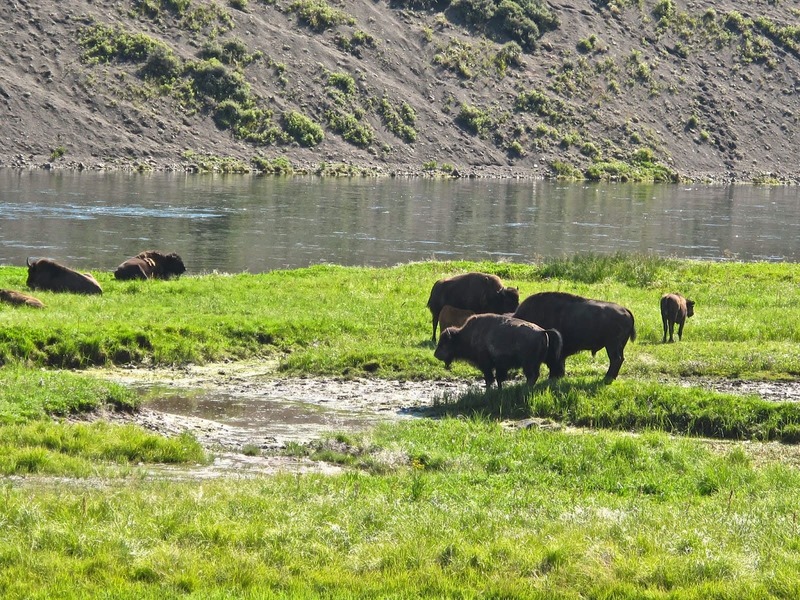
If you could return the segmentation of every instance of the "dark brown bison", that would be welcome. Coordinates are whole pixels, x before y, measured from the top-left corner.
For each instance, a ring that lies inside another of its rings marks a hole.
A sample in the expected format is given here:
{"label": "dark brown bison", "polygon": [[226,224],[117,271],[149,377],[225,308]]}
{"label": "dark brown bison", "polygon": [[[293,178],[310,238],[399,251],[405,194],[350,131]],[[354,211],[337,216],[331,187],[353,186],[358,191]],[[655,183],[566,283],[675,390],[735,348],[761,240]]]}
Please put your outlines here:
{"label": "dark brown bison", "polygon": [[175,253],[166,254],[158,251],[147,250],[142,252],[119,265],[114,272],[115,278],[119,280],[146,279],[166,279],[179,276],[186,271],[185,265],[179,255]]}
{"label": "dark brown bison", "polygon": [[563,348],[560,361],[556,369],[550,369],[550,377],[562,377],[565,373],[565,362],[566,358],[582,350],[590,350],[593,355],[602,348],[606,349],[610,362],[605,378],[606,382],[611,382],[617,377],[624,359],[624,349],[629,339],[633,341],[636,337],[633,313],[626,308],[614,303],[590,299],[563,292],[542,292],[530,296],[521,303],[513,316],[536,324],[541,327],[558,329],[563,339]]}
{"label": "dark brown bison", "polygon": [[519,294],[516,288],[504,287],[499,277],[489,274],[473,272],[442,279],[433,284],[427,305],[432,315],[432,340],[436,342],[436,331],[440,312],[445,305],[478,313],[491,313],[500,314],[513,312],[519,304]]}
{"label": "dark brown bison", "polygon": [[88,294],[102,294],[102,289],[94,277],[90,273],[82,274],[59,263],[49,258],[42,258],[33,261],[27,260],[28,270],[27,284],[28,288],[58,292],[68,292]]}
{"label": "dark brown bison", "polygon": [[463,326],[467,319],[471,316],[475,314],[473,311],[456,308],[446,304],[441,310],[438,317],[440,334],[449,327],[459,327]]}
{"label": "dark brown bison", "polygon": [[676,293],[668,293],[661,297],[660,304],[663,328],[663,337],[662,342],[666,343],[667,339],[667,331],[669,331],[669,342],[674,342],[673,335],[674,329],[674,325],[678,323],[678,336],[680,341],[682,338],[682,333],[686,319],[693,316],[694,312],[694,301],[685,298],[681,295]]}
{"label": "dark brown bison", "polygon": [[16,306],[26,306],[36,308],[44,308],[44,304],[37,298],[12,290],[2,289],[0,292],[0,301]]}
{"label": "dark brown bison", "polygon": [[487,390],[495,380],[499,389],[507,378],[509,369],[521,367],[529,386],[537,382],[542,362],[546,363],[552,371],[559,363],[562,344],[561,336],[557,330],[545,330],[538,326],[506,315],[478,314],[469,318],[462,327],[449,327],[441,334],[434,356],[449,368],[453,360],[463,360],[478,368],[483,374]]}

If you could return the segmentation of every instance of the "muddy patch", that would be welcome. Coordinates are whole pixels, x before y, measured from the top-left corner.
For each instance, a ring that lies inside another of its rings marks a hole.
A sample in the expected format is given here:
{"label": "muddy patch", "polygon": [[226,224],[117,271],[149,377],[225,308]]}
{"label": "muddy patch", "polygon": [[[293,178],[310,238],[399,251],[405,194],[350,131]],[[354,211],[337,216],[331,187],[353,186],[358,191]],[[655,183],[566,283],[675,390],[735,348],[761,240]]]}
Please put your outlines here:
{"label": "muddy patch", "polygon": [[[280,455],[280,451],[292,443],[305,444],[331,433],[361,431],[384,421],[427,417],[437,401],[460,394],[469,388],[468,382],[436,381],[398,381],[358,378],[277,378],[273,364],[232,363],[207,366],[191,366],[175,369],[118,369],[97,371],[97,375],[139,390],[147,399],[145,406],[133,415],[103,415],[107,419],[135,423],[149,430],[172,437],[188,431],[215,456],[213,464],[202,468],[169,467],[153,469],[161,475],[176,477],[250,476],[283,471],[336,473],[339,469],[332,465]],[[681,385],[702,387],[728,393],[759,396],[769,401],[800,401],[800,382],[764,382],[696,379],[680,381]],[[477,380],[473,385],[483,387]]]}

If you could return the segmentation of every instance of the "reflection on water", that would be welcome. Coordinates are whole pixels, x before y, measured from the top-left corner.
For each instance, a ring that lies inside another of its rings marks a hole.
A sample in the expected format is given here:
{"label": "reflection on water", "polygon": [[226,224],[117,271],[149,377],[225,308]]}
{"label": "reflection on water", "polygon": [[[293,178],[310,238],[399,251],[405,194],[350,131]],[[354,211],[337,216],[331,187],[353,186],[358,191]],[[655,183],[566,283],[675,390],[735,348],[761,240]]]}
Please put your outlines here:
{"label": "reflection on water", "polygon": [[51,256],[81,269],[111,270],[126,258],[151,247],[180,253],[191,272],[256,272],[321,263],[380,266],[425,259],[509,260],[519,262],[584,252],[611,253],[620,251],[714,260],[736,257],[741,260],[800,261],[800,189],[792,187],[597,184],[507,180],[335,179],[172,174],[62,173],[0,169],[0,234],[3,240],[0,264],[24,265],[27,257]]}
{"label": "reflection on water", "polygon": [[159,397],[148,403],[148,408],[170,414],[200,418],[236,428],[250,437],[275,439],[282,443],[320,438],[321,432],[346,431],[357,431],[379,422],[378,413],[323,406],[297,398],[288,398],[277,396],[251,396],[235,395],[215,390],[199,393],[195,392],[175,393]]}

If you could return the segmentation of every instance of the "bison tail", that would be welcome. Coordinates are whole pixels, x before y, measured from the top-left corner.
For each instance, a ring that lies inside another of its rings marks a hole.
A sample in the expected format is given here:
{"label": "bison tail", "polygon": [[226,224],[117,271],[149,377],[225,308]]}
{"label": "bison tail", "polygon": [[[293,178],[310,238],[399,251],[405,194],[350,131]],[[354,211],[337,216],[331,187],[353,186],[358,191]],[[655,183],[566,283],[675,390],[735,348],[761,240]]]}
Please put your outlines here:
{"label": "bison tail", "polygon": [[563,338],[559,331],[555,329],[549,329],[544,331],[548,338],[548,343],[546,363],[548,364],[560,361],[563,349]]}
{"label": "bison tail", "polygon": [[637,334],[635,326],[634,316],[633,316],[632,312],[628,311],[630,315],[631,319],[631,329],[630,338],[629,336],[630,341],[635,341],[637,336]]}

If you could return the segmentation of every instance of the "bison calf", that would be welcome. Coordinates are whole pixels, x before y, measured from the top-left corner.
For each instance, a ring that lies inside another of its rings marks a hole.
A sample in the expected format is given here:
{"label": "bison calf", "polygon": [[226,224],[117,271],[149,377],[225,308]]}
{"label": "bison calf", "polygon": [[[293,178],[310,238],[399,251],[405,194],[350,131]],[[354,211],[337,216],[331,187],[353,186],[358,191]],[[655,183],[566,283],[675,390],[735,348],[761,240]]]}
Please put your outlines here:
{"label": "bison calf", "polygon": [[499,389],[508,377],[508,371],[513,368],[522,368],[528,385],[532,385],[537,381],[542,363],[547,363],[551,370],[558,364],[562,345],[561,335],[555,330],[545,330],[533,324],[505,315],[479,314],[470,317],[462,327],[449,327],[441,334],[434,356],[449,368],[453,360],[464,360],[482,371],[487,390],[495,380]]}
{"label": "bison calf", "polygon": [[684,326],[686,319],[693,316],[694,312],[694,301],[685,298],[681,295],[676,293],[669,293],[663,295],[660,301],[661,312],[663,328],[663,336],[662,343],[667,343],[667,332],[669,332],[669,342],[674,342],[673,335],[675,323],[678,323],[678,337],[681,341]]}
{"label": "bison calf", "polygon": [[489,274],[472,272],[438,280],[432,288],[427,305],[432,315],[432,340],[436,342],[436,331],[440,313],[445,305],[477,313],[491,313],[500,314],[512,312],[516,309],[519,303],[519,291],[515,288],[505,287],[499,277]]}
{"label": "bison calf", "polygon": [[610,362],[605,378],[605,382],[611,382],[617,377],[624,359],[624,349],[628,341],[637,339],[633,314],[627,308],[614,303],[590,299],[563,292],[541,292],[530,296],[521,303],[514,316],[536,324],[544,328],[555,328],[561,333],[563,340],[563,349],[560,361],[556,369],[551,369],[549,377],[562,377],[565,373],[565,362],[566,358],[583,350],[590,350],[593,355],[602,348],[606,349]]}
{"label": "bison calf", "polygon": [[440,334],[446,329],[450,327],[462,327],[469,317],[475,314],[473,311],[461,309],[449,305],[445,305],[441,310],[438,317]]}
{"label": "bison calf", "polygon": [[0,292],[0,301],[17,306],[27,306],[37,308],[44,308],[44,304],[37,298],[12,290],[2,289]]}

